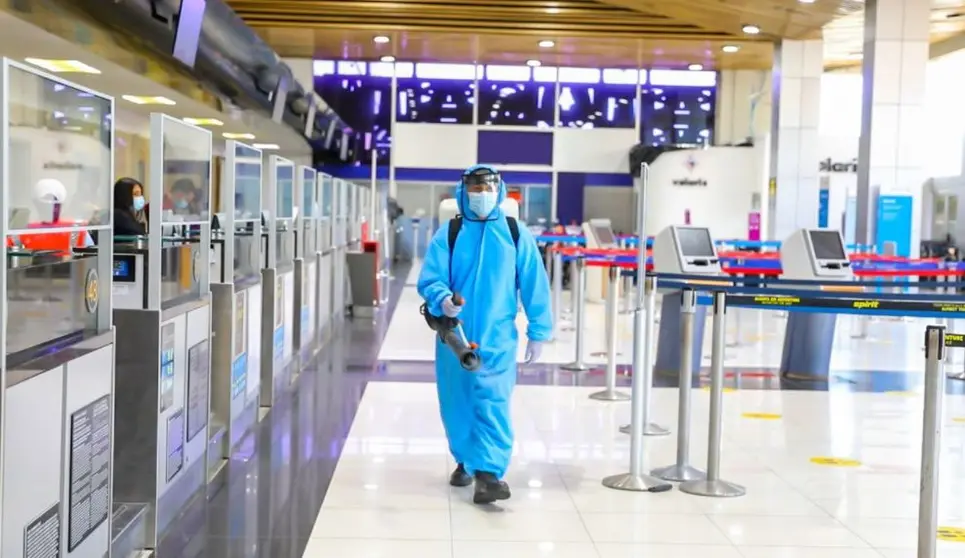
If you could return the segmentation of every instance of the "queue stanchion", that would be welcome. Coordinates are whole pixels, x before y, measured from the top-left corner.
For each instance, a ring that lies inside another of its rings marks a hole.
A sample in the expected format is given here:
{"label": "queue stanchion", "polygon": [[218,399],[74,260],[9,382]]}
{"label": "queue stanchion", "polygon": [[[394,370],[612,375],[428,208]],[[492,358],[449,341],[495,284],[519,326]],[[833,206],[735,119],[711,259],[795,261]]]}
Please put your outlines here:
{"label": "queue stanchion", "polygon": [[586,296],[585,289],[585,257],[581,254],[576,257],[576,271],[574,279],[574,307],[576,335],[575,344],[575,360],[571,363],[560,366],[564,370],[578,372],[583,372],[589,369],[584,360],[584,344],[585,330],[584,325]]}
{"label": "queue stanchion", "polygon": [[651,474],[656,477],[668,481],[681,482],[706,479],[705,473],[689,464],[690,424],[690,412],[692,393],[692,378],[694,331],[697,301],[697,292],[691,289],[684,289],[681,298],[681,342],[679,371],[677,445],[676,464],[653,470]]}
{"label": "queue stanchion", "polygon": [[923,436],[922,441],[918,523],[917,558],[935,558],[937,551],[938,513],[939,497],[939,467],[943,421],[943,405],[945,381],[944,369],[945,337],[945,326],[938,325],[926,327],[925,344],[925,380],[923,414]]}
{"label": "queue stanchion", "polygon": [[555,319],[554,330],[554,335],[558,335],[561,329],[560,322],[562,319],[562,296],[563,268],[562,255],[561,251],[557,249],[552,249],[552,276],[553,280],[552,287],[552,308]]}
{"label": "queue stanchion", "polygon": [[616,389],[617,359],[619,286],[619,267],[614,264],[608,267],[608,276],[609,282],[606,303],[606,316],[608,332],[606,358],[605,387],[603,391],[592,393],[589,397],[595,400],[612,402],[630,400],[630,395]]}
{"label": "queue stanchion", "polygon": [[722,292],[715,292],[713,300],[712,354],[707,463],[706,478],[686,482],[680,485],[680,490],[689,494],[710,497],[738,497],[746,494],[746,489],[742,486],[720,479],[720,456],[722,441],[724,362],[726,327],[726,295]]}
{"label": "queue stanchion", "polygon": [[[642,283],[643,295],[642,309],[638,311],[635,317],[634,326],[633,376],[631,394],[632,402],[636,404],[636,389],[638,378],[641,385],[639,396],[642,400],[642,409],[640,419],[642,426],[640,435],[647,436],[658,436],[669,435],[669,430],[649,421],[650,405],[652,392],[654,352],[653,347],[654,334],[657,284],[657,279],[652,276],[646,276]],[[635,436],[633,422],[637,417],[636,410],[632,409],[631,423],[620,427],[620,432]],[[642,330],[643,340],[639,339]]]}

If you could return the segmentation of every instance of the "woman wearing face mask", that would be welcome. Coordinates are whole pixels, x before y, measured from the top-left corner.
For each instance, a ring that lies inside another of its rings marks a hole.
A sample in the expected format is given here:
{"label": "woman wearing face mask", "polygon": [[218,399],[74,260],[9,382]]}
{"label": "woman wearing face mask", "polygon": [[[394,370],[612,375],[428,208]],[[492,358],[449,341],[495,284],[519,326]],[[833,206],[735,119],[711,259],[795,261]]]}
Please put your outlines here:
{"label": "woman wearing face mask", "polygon": [[114,235],[130,236],[147,234],[146,227],[137,218],[137,214],[145,209],[145,203],[143,192],[143,185],[133,178],[121,178],[114,184]]}

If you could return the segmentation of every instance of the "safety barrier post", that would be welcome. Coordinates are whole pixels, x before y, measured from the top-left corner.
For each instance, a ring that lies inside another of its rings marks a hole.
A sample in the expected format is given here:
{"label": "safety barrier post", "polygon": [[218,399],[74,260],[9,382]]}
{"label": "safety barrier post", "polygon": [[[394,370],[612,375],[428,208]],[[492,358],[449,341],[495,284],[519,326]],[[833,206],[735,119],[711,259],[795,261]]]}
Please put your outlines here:
{"label": "safety barrier post", "polygon": [[602,401],[622,401],[629,400],[630,396],[624,392],[616,390],[618,325],[619,275],[619,268],[615,265],[609,265],[608,270],[609,287],[606,302],[606,315],[608,335],[607,340],[605,383],[605,390],[589,395],[591,399]]}
{"label": "safety barrier post", "polygon": [[417,221],[413,220],[412,222],[413,230],[413,240],[412,247],[413,245],[412,261],[414,262],[419,259],[419,255],[421,226],[422,220]]}
{"label": "safety barrier post", "polygon": [[581,254],[576,257],[576,271],[574,279],[574,300],[575,325],[576,331],[575,338],[575,360],[571,363],[561,366],[563,370],[578,372],[587,371],[588,367],[584,361],[584,336],[585,330],[584,326],[586,297],[585,288],[585,257]]}
{"label": "safety barrier post", "polygon": [[[642,284],[642,293],[638,293],[638,301],[643,293],[642,309],[635,314],[634,331],[633,373],[631,395],[633,403],[636,406],[637,397],[636,393],[638,378],[641,385],[639,396],[642,401],[640,413],[641,435],[646,436],[658,436],[669,435],[669,430],[649,421],[649,416],[653,378],[653,367],[654,353],[653,349],[657,284],[657,279],[652,276],[646,276]],[[637,418],[637,409],[632,408],[631,423],[620,427],[620,432],[633,435],[634,429],[633,423]]]}
{"label": "safety barrier post", "polygon": [[555,321],[554,326],[554,334],[558,335],[561,329],[560,322],[562,319],[562,295],[563,269],[562,254],[560,250],[548,247],[547,249],[553,249],[552,256],[552,285],[553,289],[552,294],[552,309]]}
{"label": "safety barrier post", "polygon": [[945,326],[938,325],[926,327],[925,344],[925,381],[923,415],[923,424],[918,521],[918,549],[917,558],[935,558],[937,551],[938,513],[939,497],[939,467],[943,421],[943,405],[945,381],[944,369],[945,337]]}
{"label": "safety barrier post", "polygon": [[691,289],[684,289],[682,293],[681,316],[681,340],[679,374],[678,405],[677,457],[675,464],[654,470],[650,473],[656,477],[667,481],[680,482],[706,479],[705,473],[689,464],[690,424],[690,413],[692,390],[692,377],[694,334],[694,324],[696,315],[697,293]]}
{"label": "safety barrier post", "polygon": [[634,307],[632,294],[633,292],[633,277],[629,274],[622,274],[623,307],[621,313],[627,314],[637,311]]}
{"label": "safety barrier post", "polygon": [[715,292],[713,300],[713,321],[711,378],[707,461],[706,478],[683,483],[679,487],[681,491],[690,494],[709,497],[738,497],[746,494],[745,487],[720,479],[720,456],[722,440],[724,364],[726,325],[726,295],[722,292]]}

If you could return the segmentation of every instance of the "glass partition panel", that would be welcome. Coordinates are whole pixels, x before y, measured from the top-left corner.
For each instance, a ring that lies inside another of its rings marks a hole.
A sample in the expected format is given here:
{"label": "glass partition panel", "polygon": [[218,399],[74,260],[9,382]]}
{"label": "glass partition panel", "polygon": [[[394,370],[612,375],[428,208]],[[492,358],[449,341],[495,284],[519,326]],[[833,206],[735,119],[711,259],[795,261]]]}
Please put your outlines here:
{"label": "glass partition panel", "polygon": [[319,221],[320,233],[320,250],[328,250],[332,245],[332,235],[331,227],[332,205],[333,178],[327,174],[319,173],[317,180],[319,190],[320,210],[320,217]]}
{"label": "glass partition panel", "polygon": [[302,220],[301,236],[300,240],[303,244],[302,257],[312,257],[316,251],[316,230],[318,210],[316,183],[316,173],[314,169],[307,167],[301,167]]}
{"label": "glass partition panel", "polygon": [[207,223],[210,216],[211,167],[212,145],[211,135],[208,131],[166,116],[163,120],[163,174],[162,223]]}
{"label": "glass partition panel", "polygon": [[233,244],[234,248],[234,268],[233,277],[235,281],[240,281],[258,275],[262,267],[262,263],[259,257],[262,238],[260,234],[256,234],[250,231],[245,230],[235,231]]}
{"label": "glass partition panel", "polygon": [[253,220],[260,219],[261,207],[262,167],[262,157],[260,151],[242,144],[236,144],[235,153],[235,220]]}
{"label": "glass partition panel", "polygon": [[34,72],[5,61],[6,78],[5,91],[7,110],[6,137],[8,146],[6,180],[9,233],[30,228],[109,226],[113,176],[112,146],[113,142],[113,100],[90,91]]}
{"label": "glass partition panel", "polygon": [[292,163],[286,160],[279,158],[276,168],[276,199],[277,206],[276,211],[278,219],[292,219],[294,216],[294,167]]}

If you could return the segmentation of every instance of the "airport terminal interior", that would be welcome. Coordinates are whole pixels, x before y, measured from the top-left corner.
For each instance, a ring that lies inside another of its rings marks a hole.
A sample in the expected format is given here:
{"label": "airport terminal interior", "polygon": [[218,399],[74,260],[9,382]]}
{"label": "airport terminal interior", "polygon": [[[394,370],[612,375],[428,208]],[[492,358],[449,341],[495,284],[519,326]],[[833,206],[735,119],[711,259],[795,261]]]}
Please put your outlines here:
{"label": "airport terminal interior", "polygon": [[958,0],[693,0],[684,3],[619,0],[118,0],[0,0],[0,218],[7,264],[0,273],[0,558],[965,558],[965,203],[965,103],[965,2]]}

